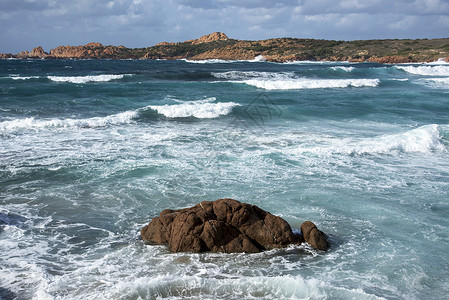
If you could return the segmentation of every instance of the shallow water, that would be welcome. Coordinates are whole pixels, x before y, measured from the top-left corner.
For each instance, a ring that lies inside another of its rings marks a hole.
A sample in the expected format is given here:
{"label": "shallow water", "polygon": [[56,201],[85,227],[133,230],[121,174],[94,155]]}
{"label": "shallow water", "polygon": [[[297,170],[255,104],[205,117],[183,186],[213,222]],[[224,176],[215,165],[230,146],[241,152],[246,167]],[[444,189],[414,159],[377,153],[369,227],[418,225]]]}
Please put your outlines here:
{"label": "shallow water", "polygon": [[[40,60],[0,60],[0,297],[8,299],[325,299],[443,299],[448,293],[449,247],[449,121],[449,65],[435,64],[391,66],[378,64],[233,62],[211,61],[199,64],[186,61]],[[147,246],[139,240],[139,230],[163,209],[187,207],[204,200],[213,200],[226,197],[251,203],[284,218],[296,229],[304,220],[311,220],[330,237],[332,245],[328,252],[317,252],[304,245],[256,254],[172,254],[163,246]]]}

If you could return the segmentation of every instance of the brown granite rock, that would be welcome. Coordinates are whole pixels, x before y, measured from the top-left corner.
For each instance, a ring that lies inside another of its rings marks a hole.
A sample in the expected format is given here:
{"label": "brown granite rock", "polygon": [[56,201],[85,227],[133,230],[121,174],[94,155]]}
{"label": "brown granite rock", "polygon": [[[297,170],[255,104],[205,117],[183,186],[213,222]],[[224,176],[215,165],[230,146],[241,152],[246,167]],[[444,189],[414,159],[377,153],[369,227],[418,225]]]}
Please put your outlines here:
{"label": "brown granite rock", "polygon": [[35,48],[29,53],[29,57],[32,58],[45,58],[49,56],[49,54],[45,52],[41,46]]}
{"label": "brown granite rock", "polygon": [[197,39],[185,41],[187,42],[191,42],[193,45],[198,44],[206,43],[216,41],[223,40],[227,40],[229,39],[226,34],[219,32],[213,32],[213,33],[206,35],[203,36]]}
{"label": "brown granite rock", "polygon": [[0,59],[5,59],[14,58],[14,56],[10,53],[0,53]]}
{"label": "brown granite rock", "polygon": [[326,234],[319,230],[313,222],[309,221],[305,221],[301,226],[301,230],[305,241],[311,245],[314,249],[321,250],[327,250],[329,245],[327,239]]}
{"label": "brown granite rock", "polygon": [[15,55],[16,58],[23,59],[29,58],[29,52],[27,51],[22,51]]}
{"label": "brown granite rock", "polygon": [[304,240],[302,236],[294,234],[286,221],[263,210],[256,206],[231,199],[221,199],[214,201],[204,201],[192,207],[178,210],[165,210],[141,230],[142,239],[147,242],[157,244],[167,244],[172,252],[202,252],[206,251],[231,253],[232,252],[241,252],[254,253],[268,249],[285,247],[290,244],[301,244]]}

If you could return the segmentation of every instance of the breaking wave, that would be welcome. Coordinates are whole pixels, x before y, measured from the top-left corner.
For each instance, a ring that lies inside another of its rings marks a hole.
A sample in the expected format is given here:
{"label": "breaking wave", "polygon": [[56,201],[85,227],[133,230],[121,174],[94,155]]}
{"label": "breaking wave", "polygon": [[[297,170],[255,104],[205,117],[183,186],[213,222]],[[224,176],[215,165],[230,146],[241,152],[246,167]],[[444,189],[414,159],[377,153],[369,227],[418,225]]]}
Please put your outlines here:
{"label": "breaking wave", "polygon": [[209,98],[202,101],[190,101],[179,104],[157,106],[155,105],[147,107],[166,117],[171,118],[182,118],[193,117],[201,119],[205,119],[216,118],[223,115],[227,115],[231,112],[233,108],[241,105],[233,102],[217,103],[209,103],[215,99],[213,98]]}
{"label": "breaking wave", "polygon": [[0,122],[0,132],[11,132],[19,130],[37,130],[47,128],[70,128],[74,127],[85,128],[91,128],[102,127],[110,125],[123,124],[130,123],[131,121],[139,116],[140,110],[135,110],[131,111],[127,111],[120,113],[103,117],[97,117],[82,119],[71,119],[73,118],[63,119],[56,118],[50,119],[37,119],[33,117],[12,120],[8,121]]}
{"label": "breaking wave", "polygon": [[60,82],[66,82],[79,84],[91,82],[107,82],[112,80],[116,80],[124,78],[126,76],[131,76],[131,74],[110,75],[106,74],[101,74],[103,75],[99,75],[77,76],[48,76],[47,78],[51,80],[51,81]]}
{"label": "breaking wave", "polygon": [[188,63],[201,64],[206,64],[223,63],[228,63],[239,62],[235,60],[230,60],[214,59],[198,60],[194,60],[182,59],[180,60],[184,61]]}
{"label": "breaking wave", "polygon": [[428,86],[432,88],[449,88],[449,77],[444,77],[440,78],[427,78],[419,81],[421,82]]}
{"label": "breaking wave", "polygon": [[442,136],[441,132],[445,125],[429,124],[399,134],[385,135],[369,139],[353,140],[355,139],[345,139],[337,140],[332,138],[326,143],[318,147],[305,147],[301,146],[293,151],[296,153],[312,153],[320,155],[343,154],[351,155],[376,154],[391,154],[396,152],[411,153],[431,153],[434,151],[448,151],[442,142]]}
{"label": "breaking wave", "polygon": [[254,78],[273,79],[287,79],[295,77],[293,72],[271,72],[249,71],[227,71],[225,72],[212,72],[211,75],[215,77],[220,79],[233,80],[241,80]]}
{"label": "breaking wave", "polygon": [[41,77],[38,76],[10,76],[12,77],[7,77],[14,80],[22,80],[37,79]]}
{"label": "breaking wave", "polygon": [[281,90],[304,89],[336,88],[359,87],[374,87],[378,86],[380,82],[379,79],[321,79],[301,78],[296,79],[276,80],[256,79],[244,80],[243,83],[268,90]]}
{"label": "breaking wave", "polygon": [[352,66],[347,67],[349,66],[335,66],[330,68],[333,69],[331,70],[337,71],[341,70],[347,72],[351,72],[356,68]]}
{"label": "breaking wave", "polygon": [[255,59],[249,60],[233,60],[213,59],[195,60],[181,59],[180,60],[190,63],[199,64],[210,64],[225,63],[229,63],[248,62],[265,62],[266,60],[265,56],[259,55],[254,58]]}
{"label": "breaking wave", "polygon": [[[375,87],[379,85],[380,81],[379,79],[317,79],[305,77],[297,77],[294,72],[269,72],[247,71],[229,71],[225,72],[213,72],[210,74],[216,78],[228,80],[234,83],[243,83],[268,90],[280,90],[303,89],[335,88],[358,87]],[[354,67],[335,67],[347,72],[351,72]]]}
{"label": "breaking wave", "polygon": [[435,65],[431,66],[428,65],[424,66],[396,66],[396,68],[406,71],[408,73],[416,75],[433,76],[449,76],[449,66],[445,65]]}

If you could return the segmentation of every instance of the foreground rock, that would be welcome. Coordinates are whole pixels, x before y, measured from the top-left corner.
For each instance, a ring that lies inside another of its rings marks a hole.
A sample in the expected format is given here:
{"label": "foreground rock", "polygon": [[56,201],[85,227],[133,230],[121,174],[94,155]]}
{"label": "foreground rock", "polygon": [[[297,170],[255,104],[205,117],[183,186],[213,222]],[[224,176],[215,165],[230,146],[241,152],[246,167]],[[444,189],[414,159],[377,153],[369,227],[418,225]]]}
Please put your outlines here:
{"label": "foreground rock", "polygon": [[328,246],[328,243],[326,235],[316,227],[316,225],[310,221],[305,221],[301,226],[301,231],[303,235],[304,240],[308,242],[314,249],[321,250],[327,250]]}
{"label": "foreground rock", "polygon": [[287,222],[283,219],[261,209],[256,206],[230,199],[220,199],[215,201],[204,201],[192,207],[178,210],[165,210],[161,212],[160,216],[155,218],[147,225],[142,228],[141,235],[144,241],[155,244],[168,244],[169,249],[173,252],[204,252],[208,251],[229,253],[236,252],[254,253],[269,249],[285,247],[291,244],[298,244],[311,241],[311,246],[320,250],[326,250],[328,246],[325,234],[318,230],[311,221],[304,222],[307,235],[295,235]]}

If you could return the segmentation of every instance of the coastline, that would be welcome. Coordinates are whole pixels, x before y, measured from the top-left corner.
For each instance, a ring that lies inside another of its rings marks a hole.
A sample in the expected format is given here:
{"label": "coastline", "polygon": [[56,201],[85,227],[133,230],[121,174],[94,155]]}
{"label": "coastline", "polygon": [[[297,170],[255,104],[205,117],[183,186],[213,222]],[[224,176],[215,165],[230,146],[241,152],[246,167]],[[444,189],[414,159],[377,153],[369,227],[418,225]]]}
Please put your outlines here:
{"label": "coastline", "polygon": [[150,59],[202,61],[210,60],[233,61],[255,61],[259,58],[263,61],[282,63],[300,61],[334,62],[367,62],[393,64],[402,63],[423,63],[441,60],[449,61],[449,38],[443,39],[396,40],[390,39],[381,40],[341,41],[290,38],[279,38],[256,41],[237,40],[228,38],[224,33],[215,32],[197,39],[174,43],[162,42],[150,47],[142,48],[128,48],[124,46],[105,46],[99,43],[90,43],[78,46],[59,46],[46,53],[41,46],[34,48],[31,52],[23,51],[16,54],[6,53],[0,54],[0,59]]}

